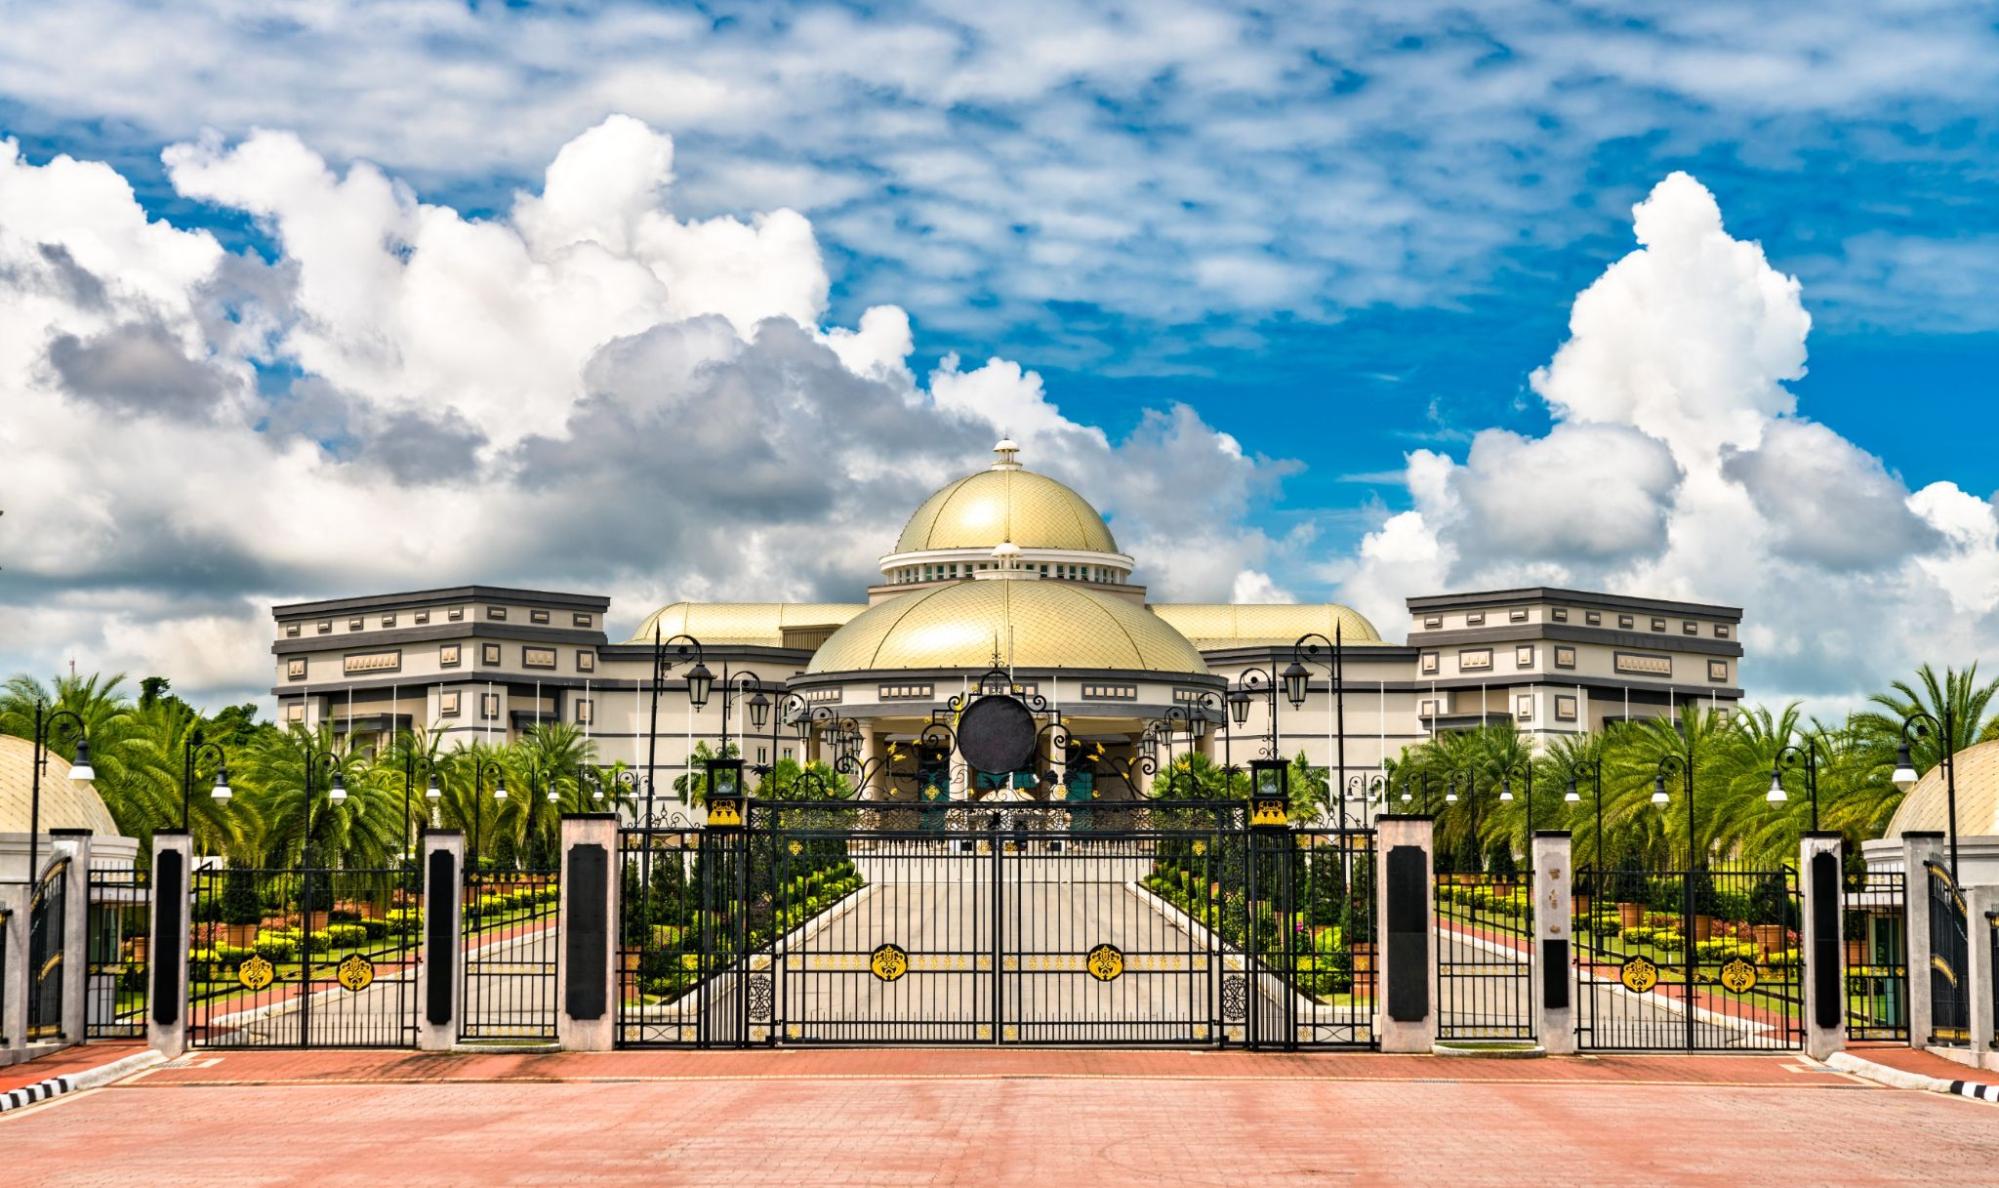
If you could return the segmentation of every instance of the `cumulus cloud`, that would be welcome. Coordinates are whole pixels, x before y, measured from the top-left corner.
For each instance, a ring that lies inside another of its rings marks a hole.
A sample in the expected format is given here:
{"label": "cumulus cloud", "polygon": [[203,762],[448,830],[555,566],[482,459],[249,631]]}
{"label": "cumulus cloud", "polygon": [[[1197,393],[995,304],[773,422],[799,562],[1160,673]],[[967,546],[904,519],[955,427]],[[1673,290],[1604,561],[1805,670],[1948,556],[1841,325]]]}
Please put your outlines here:
{"label": "cumulus cloud", "polygon": [[1759,245],[1729,236],[1711,192],[1685,173],[1674,173],[1633,209],[1636,249],[1613,263],[1574,300],[1567,339],[1530,381],[1555,422],[1540,438],[1491,429],[1475,435],[1463,462],[1431,449],[1409,454],[1405,479],[1414,505],[1367,535],[1345,587],[1350,598],[1386,623],[1403,620],[1401,599],[1413,590],[1547,582],[1729,603],[1745,606],[1746,682],[1769,695],[1842,695],[1927,659],[1956,660],[1999,641],[1990,613],[1999,602],[1999,520],[1992,503],[1943,482],[1914,493],[1876,457],[1827,426],[1801,417],[1788,384],[1804,375],[1809,325],[1799,282],[1769,266]]}
{"label": "cumulus cloud", "polygon": [[674,144],[636,119],[613,117],[573,138],[547,167],[541,188],[492,215],[468,216],[366,162],[336,170],[296,135],[263,130],[235,144],[213,136],[166,150],[167,177],[183,197],[253,216],[278,248],[274,260],[226,253],[209,233],[149,219],[112,167],[62,158],[36,166],[0,140],[0,442],[13,464],[0,479],[0,539],[18,633],[0,643],[7,666],[47,670],[74,656],[82,666],[173,673],[179,689],[239,696],[267,686],[270,602],[482,580],[611,593],[614,625],[673,598],[854,598],[906,515],[934,486],[981,464],[1002,430],[1022,440],[1030,461],[1098,501],[1125,540],[1188,545],[1185,523],[1208,535],[1202,564],[1172,571],[1171,595],[1219,598],[1271,545],[1242,521],[1289,467],[1251,456],[1183,405],[1150,411],[1123,441],[1064,416],[1036,372],[997,357],[968,372],[948,357],[918,384],[909,316],[892,304],[870,308],[853,327],[823,324],[829,277],[810,222],[787,210],[686,219],[673,212]]}

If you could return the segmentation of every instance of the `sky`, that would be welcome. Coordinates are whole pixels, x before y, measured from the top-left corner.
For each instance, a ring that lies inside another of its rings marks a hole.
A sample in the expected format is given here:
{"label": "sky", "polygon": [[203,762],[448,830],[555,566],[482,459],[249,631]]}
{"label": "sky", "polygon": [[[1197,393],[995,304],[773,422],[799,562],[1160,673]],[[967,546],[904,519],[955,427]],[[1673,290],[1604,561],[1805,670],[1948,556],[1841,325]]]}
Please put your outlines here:
{"label": "sky", "polygon": [[1742,605],[1751,697],[1836,715],[1921,662],[1968,665],[1999,641],[1999,461],[1989,402],[1999,354],[1999,23],[1975,3],[1437,4],[839,4],[23,3],[0,5],[0,671],[161,673],[204,704],[268,694],[271,603],[480,581],[610,594],[614,634],[674,598],[852,599],[926,491],[979,464],[1001,431],[1101,507],[1157,599],[1346,600],[1399,639],[1407,595],[1542,582]]}

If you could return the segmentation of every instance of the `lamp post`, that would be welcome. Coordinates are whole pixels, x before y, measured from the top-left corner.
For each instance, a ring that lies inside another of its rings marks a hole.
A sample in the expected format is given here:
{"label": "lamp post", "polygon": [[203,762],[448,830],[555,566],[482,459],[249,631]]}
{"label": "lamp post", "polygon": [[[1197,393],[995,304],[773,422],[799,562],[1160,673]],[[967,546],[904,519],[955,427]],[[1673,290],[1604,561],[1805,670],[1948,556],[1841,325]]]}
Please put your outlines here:
{"label": "lamp post", "polygon": [[1770,788],[1765,800],[1772,804],[1782,804],[1788,801],[1781,780],[1781,767],[1795,766],[1803,769],[1810,806],[1811,831],[1819,831],[1818,776],[1820,757],[1816,741],[1807,736],[1802,745],[1792,744],[1781,748],[1773,759]]}
{"label": "lamp post", "polygon": [[[769,775],[778,760],[780,730],[788,722],[798,728],[802,739],[809,713],[808,703],[800,693],[793,691],[780,692],[774,701],[762,707],[761,713],[768,715],[770,726],[768,765],[758,771],[760,779]],[[758,726],[764,724],[757,703],[753,700],[751,704],[752,717]],[[802,747],[800,769],[805,767]]]}
{"label": "lamp post", "polygon": [[[1294,642],[1291,663],[1283,672],[1286,695],[1294,710],[1301,709],[1308,693],[1308,673],[1304,662],[1324,663],[1328,670],[1335,711],[1335,750],[1337,773],[1335,781],[1340,790],[1338,813],[1341,828],[1345,827],[1346,812],[1345,795],[1344,705],[1343,652],[1343,624],[1336,619],[1334,637],[1329,642],[1324,635],[1315,632],[1302,635]],[[1330,662],[1318,661],[1320,650],[1330,651]]]}
{"label": "lamp post", "polygon": [[1531,860],[1533,835],[1535,825],[1533,795],[1534,769],[1531,756],[1506,769],[1502,774],[1500,801],[1509,803],[1514,799],[1511,787],[1511,776],[1515,770],[1520,770],[1523,775],[1526,814],[1525,849]]}
{"label": "lamp post", "polygon": [[65,709],[49,709],[45,703],[37,701],[34,713],[34,762],[32,766],[28,861],[26,880],[31,884],[38,879],[39,806],[42,771],[46,763],[46,751],[55,727],[61,723],[68,722],[76,741],[68,779],[94,781],[94,770],[90,762],[86,723],[76,712]]}
{"label": "lamp post", "polygon": [[[723,695],[721,705],[721,734],[723,754],[726,758],[729,741],[729,722],[731,705],[740,698],[745,700],[746,712],[753,730],[761,730],[769,715],[771,702],[765,693],[761,678],[755,673],[746,671],[731,675],[725,661],[722,682]],[[746,748],[739,748],[738,758],[747,758],[741,752]]]}
{"label": "lamp post", "polygon": [[1250,703],[1258,696],[1266,697],[1268,703],[1269,727],[1262,749],[1265,758],[1279,759],[1277,681],[1268,670],[1253,666],[1242,671],[1236,685],[1227,696],[1229,716],[1234,727],[1246,725]]}
{"label": "lamp post", "polygon": [[[649,825],[654,816],[658,705],[662,683],[674,665],[692,656],[693,662],[686,675],[690,706],[697,711],[705,707],[713,684],[713,673],[705,666],[702,647],[697,639],[684,633],[662,638],[661,629],[656,622],[651,673],[650,719],[646,774],[646,820]],[[650,866],[650,846],[645,855],[648,879]],[[668,660],[668,647],[673,648],[674,660]]]}
{"label": "lamp post", "polygon": [[213,799],[227,802],[232,794],[229,786],[225,752],[219,743],[204,741],[200,729],[197,725],[191,732],[183,750],[182,799],[180,827],[184,833],[190,829],[191,805],[191,790],[196,768],[202,758],[212,756],[217,765],[216,781],[211,794]]}
{"label": "lamp post", "polygon": [[[598,770],[585,763],[579,765],[579,789],[587,784],[590,789],[590,800],[594,803],[602,800],[605,793],[605,776]],[[628,770],[617,772],[609,777],[611,783],[619,786],[622,790],[621,795],[631,795],[635,793],[637,778],[633,772]]]}
{"label": "lamp post", "polygon": [[[1351,793],[1364,804],[1376,798],[1386,802],[1390,778],[1385,774],[1370,775],[1362,773],[1348,778],[1342,789],[1340,808],[1342,816],[1340,828],[1345,829],[1344,815],[1346,794]],[[1365,824],[1365,815],[1363,811],[1361,823]]]}
{"label": "lamp post", "polygon": [[1668,771],[1681,775],[1686,802],[1689,850],[1687,868],[1683,876],[1683,906],[1681,930],[1685,963],[1684,980],[1685,993],[1684,1012],[1686,1044],[1689,1051],[1693,1049],[1695,1016],[1693,1005],[1696,944],[1694,938],[1696,861],[1695,796],[1695,771],[1692,739],[1688,736],[1686,754],[1667,753],[1660,756],[1656,765],[1652,803],[1662,808],[1669,803],[1665,782]]}
{"label": "lamp post", "polygon": [[1579,773],[1586,771],[1592,776],[1595,806],[1595,832],[1593,836],[1593,868],[1601,868],[1603,856],[1603,804],[1601,763],[1596,760],[1580,760],[1571,767],[1563,799],[1565,803],[1576,804],[1580,802],[1577,779]]}
{"label": "lamp post", "polygon": [[1896,767],[1891,777],[1894,784],[1905,792],[1914,786],[1919,778],[1911,760],[1911,740],[1933,734],[1940,748],[1946,786],[1949,836],[1950,868],[1953,881],[1958,877],[1958,839],[1954,759],[1956,736],[1954,715],[1949,704],[1944,704],[1941,718],[1918,708],[1903,720]]}
{"label": "lamp post", "polygon": [[468,871],[474,874],[478,873],[479,847],[479,838],[483,817],[483,797],[482,793],[484,776],[490,771],[496,774],[496,784],[494,795],[495,803],[504,804],[508,798],[505,782],[505,770],[497,758],[488,759],[474,754],[474,779],[472,792],[473,826],[469,852]]}

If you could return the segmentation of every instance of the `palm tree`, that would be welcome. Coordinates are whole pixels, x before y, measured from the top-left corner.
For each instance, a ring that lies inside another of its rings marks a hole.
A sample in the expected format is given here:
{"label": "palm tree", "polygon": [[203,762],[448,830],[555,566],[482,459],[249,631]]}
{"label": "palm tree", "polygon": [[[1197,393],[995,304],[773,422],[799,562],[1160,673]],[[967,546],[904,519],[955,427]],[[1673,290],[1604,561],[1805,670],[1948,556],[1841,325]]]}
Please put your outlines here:
{"label": "palm tree", "polygon": [[[1977,663],[1962,671],[1947,667],[1941,676],[1927,663],[1918,668],[1914,684],[1899,680],[1892,683],[1890,692],[1874,695],[1869,701],[1888,712],[1868,711],[1854,715],[1851,724],[1871,740],[1891,751],[1901,742],[1903,721],[1920,710],[1952,725],[1951,751],[1961,750],[1977,742],[1987,725],[1987,715],[1995,695],[1999,695],[1999,677],[1980,686],[1977,680]],[[1920,736],[1911,745],[1911,758],[1918,772],[1925,772],[1942,760],[1943,742],[1932,732]]]}

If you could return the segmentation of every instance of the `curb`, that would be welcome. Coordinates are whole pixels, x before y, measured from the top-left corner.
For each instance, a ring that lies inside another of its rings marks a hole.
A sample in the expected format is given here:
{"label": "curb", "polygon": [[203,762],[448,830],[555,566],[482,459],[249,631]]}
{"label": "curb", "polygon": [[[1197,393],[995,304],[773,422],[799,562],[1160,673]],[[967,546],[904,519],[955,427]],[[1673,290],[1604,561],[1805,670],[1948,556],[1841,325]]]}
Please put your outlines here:
{"label": "curb", "polygon": [[73,1091],[95,1088],[115,1082],[135,1073],[164,1062],[164,1057],[155,1049],[130,1055],[100,1066],[71,1074],[49,1078],[39,1082],[0,1094],[0,1114],[52,1099]]}
{"label": "curb", "polygon": [[1892,1088],[1918,1090],[1958,1096],[1982,1102],[1999,1104],[1999,1086],[1962,1080],[1950,1080],[1893,1068],[1868,1061],[1843,1050],[1828,1057],[1825,1064],[1829,1067],[1861,1077]]}

